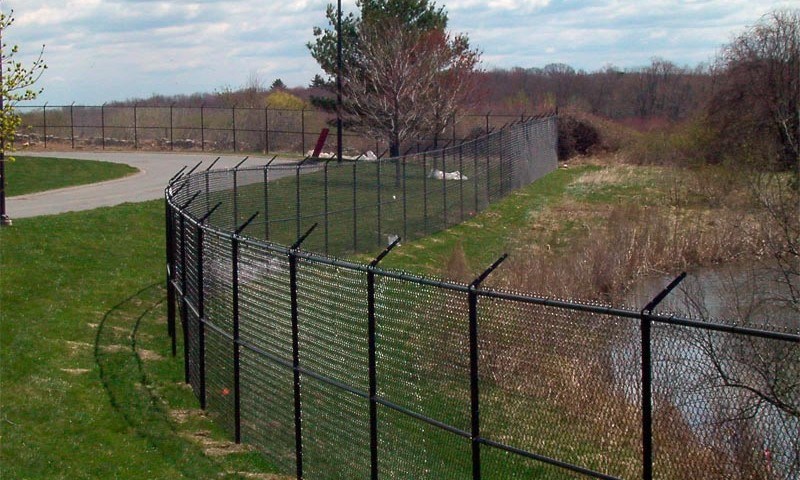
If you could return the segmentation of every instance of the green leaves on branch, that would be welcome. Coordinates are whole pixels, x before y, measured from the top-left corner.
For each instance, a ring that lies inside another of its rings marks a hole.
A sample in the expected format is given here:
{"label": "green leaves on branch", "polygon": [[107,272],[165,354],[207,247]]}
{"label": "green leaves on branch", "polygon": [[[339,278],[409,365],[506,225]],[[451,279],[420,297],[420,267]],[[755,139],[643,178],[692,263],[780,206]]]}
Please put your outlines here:
{"label": "green leaves on branch", "polygon": [[19,53],[19,48],[16,44],[10,47],[2,39],[8,28],[14,23],[13,10],[8,14],[0,12],[0,115],[0,152],[13,151],[13,144],[16,132],[21,124],[21,119],[15,108],[19,102],[35,100],[42,91],[41,87],[38,91],[33,87],[47,68],[43,60],[44,44],[38,56],[30,66],[26,67],[14,57]]}

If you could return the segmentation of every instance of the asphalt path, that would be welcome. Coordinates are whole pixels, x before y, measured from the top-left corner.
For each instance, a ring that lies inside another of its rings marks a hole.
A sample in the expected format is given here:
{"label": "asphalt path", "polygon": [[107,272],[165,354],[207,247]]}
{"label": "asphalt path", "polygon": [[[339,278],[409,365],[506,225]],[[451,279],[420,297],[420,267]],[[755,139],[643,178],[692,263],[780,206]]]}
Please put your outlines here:
{"label": "asphalt path", "polygon": [[[47,151],[39,152],[23,151],[16,154],[20,156],[66,158],[106,161],[127,164],[138,169],[137,173],[118,179],[86,185],[65,188],[6,198],[7,213],[11,219],[63,213],[117,205],[128,202],[138,202],[162,198],[168,181],[184,166],[191,168],[202,161],[200,169],[208,167],[218,156],[214,154],[197,154],[150,152],[81,152],[75,151],[57,152]],[[233,155],[227,154],[222,156],[213,168],[231,168],[243,159],[245,155]],[[242,167],[266,164],[273,156],[251,156]],[[297,159],[277,158],[272,165],[297,163]]]}

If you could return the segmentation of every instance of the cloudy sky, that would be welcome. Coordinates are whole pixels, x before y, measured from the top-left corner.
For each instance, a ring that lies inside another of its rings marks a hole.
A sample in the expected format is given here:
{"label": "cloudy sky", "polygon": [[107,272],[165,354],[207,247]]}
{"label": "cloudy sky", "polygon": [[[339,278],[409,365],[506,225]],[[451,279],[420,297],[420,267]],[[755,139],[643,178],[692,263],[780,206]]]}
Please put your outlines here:
{"label": "cloudy sky", "polygon": [[[46,90],[35,104],[100,104],[106,101],[146,97],[152,94],[188,94],[241,86],[255,73],[268,84],[279,77],[289,86],[306,85],[319,70],[304,45],[312,39],[312,26],[325,26],[325,0],[0,0],[0,9],[6,13],[13,8],[16,23],[2,35],[5,42],[20,45],[20,59],[30,61],[44,43],[48,69],[39,84]],[[735,0],[632,0],[628,1],[562,0],[437,0],[448,9],[451,30],[466,34],[483,52],[483,68],[541,67],[549,63],[564,63],[590,71],[611,64],[623,68],[645,65],[656,55],[681,65],[694,66],[712,59],[720,46],[774,8],[797,6],[799,1]],[[355,11],[355,0],[342,0],[344,12]]]}

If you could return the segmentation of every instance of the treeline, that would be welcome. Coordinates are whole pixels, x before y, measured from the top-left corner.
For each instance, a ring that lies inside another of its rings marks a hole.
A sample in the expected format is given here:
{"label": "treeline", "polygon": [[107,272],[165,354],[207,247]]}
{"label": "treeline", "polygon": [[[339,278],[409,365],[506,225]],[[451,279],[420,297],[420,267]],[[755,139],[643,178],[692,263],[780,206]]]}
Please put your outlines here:
{"label": "treeline", "polygon": [[517,112],[540,108],[558,107],[590,113],[612,119],[638,118],[643,119],[661,118],[674,121],[684,119],[692,115],[709,100],[713,81],[710,69],[705,66],[681,67],[670,61],[654,57],[650,65],[638,68],[622,69],[611,66],[592,72],[577,69],[562,63],[549,64],[543,68],[513,68],[508,70],[498,69],[480,73],[483,89],[477,103],[480,108],[506,112]]}
{"label": "treeline", "polygon": [[[713,81],[710,69],[706,66],[682,67],[668,60],[654,58],[649,65],[637,68],[621,69],[611,66],[592,72],[577,69],[562,63],[549,64],[544,67],[501,69],[477,72],[480,89],[464,108],[477,113],[514,114],[533,113],[558,107],[590,113],[612,119],[627,119],[631,118],[680,120],[691,116],[709,100]],[[288,88],[278,78],[269,87],[259,78],[252,76],[245,84],[238,88],[224,87],[211,93],[197,93],[189,95],[154,95],[147,98],[108,102],[108,106],[190,106],[260,108],[267,106],[282,108],[310,106],[310,98],[326,95],[317,77],[307,86]],[[276,92],[292,95],[297,101],[274,102]]]}

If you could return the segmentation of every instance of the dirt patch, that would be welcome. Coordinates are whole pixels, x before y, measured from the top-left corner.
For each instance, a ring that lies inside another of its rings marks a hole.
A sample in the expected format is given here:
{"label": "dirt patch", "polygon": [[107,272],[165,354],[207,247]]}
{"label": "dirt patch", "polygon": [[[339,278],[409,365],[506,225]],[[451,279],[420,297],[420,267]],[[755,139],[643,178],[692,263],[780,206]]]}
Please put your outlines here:
{"label": "dirt patch", "polygon": [[217,457],[232,454],[249,452],[255,450],[253,446],[242,444],[237,444],[233,442],[221,440],[217,440],[210,437],[210,431],[202,430],[194,433],[189,433],[182,435],[189,440],[200,445],[206,455],[213,457]]}
{"label": "dirt patch", "polygon": [[290,476],[286,476],[274,474],[264,473],[249,472],[233,471],[229,471],[221,474],[219,476],[236,475],[240,477],[251,479],[262,480],[290,480],[296,477]]}
{"label": "dirt patch", "polygon": [[175,422],[179,424],[183,424],[190,420],[201,418],[207,418],[205,412],[199,409],[177,409],[173,410],[170,410],[169,413],[170,418]]}
{"label": "dirt patch", "polygon": [[72,375],[78,375],[82,374],[87,373],[91,370],[90,369],[80,368],[61,368],[60,370],[66,373],[68,373]]}
{"label": "dirt patch", "polygon": [[148,361],[152,361],[163,360],[164,357],[158,353],[150,350],[142,349],[136,349],[137,353],[142,360]]}

